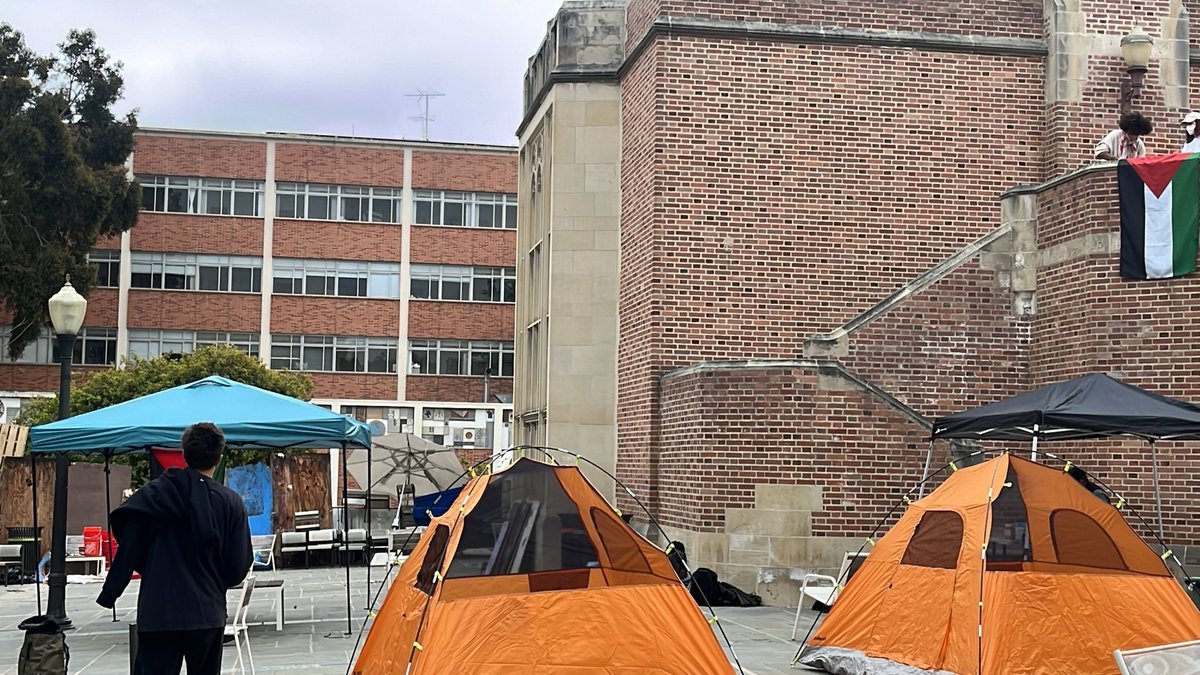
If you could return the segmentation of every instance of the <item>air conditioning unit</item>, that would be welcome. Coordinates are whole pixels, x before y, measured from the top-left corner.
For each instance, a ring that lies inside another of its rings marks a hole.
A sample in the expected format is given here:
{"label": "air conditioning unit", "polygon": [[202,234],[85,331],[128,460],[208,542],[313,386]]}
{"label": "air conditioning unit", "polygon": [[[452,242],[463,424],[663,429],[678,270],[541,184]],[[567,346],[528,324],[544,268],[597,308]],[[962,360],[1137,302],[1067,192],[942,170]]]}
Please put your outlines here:
{"label": "air conditioning unit", "polygon": [[366,422],[372,436],[381,436],[387,434],[389,431],[389,425],[387,420],[379,419],[368,419]]}

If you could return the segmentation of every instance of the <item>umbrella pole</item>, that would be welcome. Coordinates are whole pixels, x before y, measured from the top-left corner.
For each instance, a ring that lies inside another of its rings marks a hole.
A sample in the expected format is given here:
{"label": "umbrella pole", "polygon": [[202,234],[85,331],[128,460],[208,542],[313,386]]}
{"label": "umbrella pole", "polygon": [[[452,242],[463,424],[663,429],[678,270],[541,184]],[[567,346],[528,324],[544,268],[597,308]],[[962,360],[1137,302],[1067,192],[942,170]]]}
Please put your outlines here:
{"label": "umbrella pole", "polygon": [[[110,486],[110,453],[104,452],[104,462],[106,517],[106,527],[108,535],[105,540],[107,544],[107,553],[110,563],[113,562],[112,549],[111,505]],[[117,622],[115,603],[112,609],[112,621]]]}
{"label": "umbrella pole", "polygon": [[[343,490],[342,516],[343,526],[343,536],[347,536],[349,528],[348,499],[348,468],[346,443],[344,440],[341,444],[341,467]],[[350,578],[351,572],[348,554],[345,561],[346,587],[347,635],[352,634],[352,606]]]}
{"label": "umbrella pole", "polygon": [[372,533],[372,492],[373,488],[372,475],[372,444],[366,449],[367,477],[367,484],[365,492],[366,534],[366,541],[364,551],[364,560],[366,564],[366,591],[367,611],[371,611],[371,555]]}
{"label": "umbrella pole", "polygon": [[40,533],[38,521],[38,488],[36,464],[36,455],[30,451],[32,498],[32,516],[34,547],[34,562],[33,577],[35,582],[37,602],[37,614],[42,616],[42,595],[41,582],[39,578],[41,554],[40,547]]}
{"label": "umbrella pole", "polygon": [[1150,445],[1152,460],[1153,483],[1155,495],[1157,514],[1158,537],[1162,546],[1166,547],[1163,524],[1163,512],[1158,465],[1156,447],[1155,441],[1151,440]]}
{"label": "umbrella pole", "polygon": [[927,477],[933,453],[934,445],[934,440],[930,439],[921,479],[919,493],[919,498],[924,498],[925,480]]}

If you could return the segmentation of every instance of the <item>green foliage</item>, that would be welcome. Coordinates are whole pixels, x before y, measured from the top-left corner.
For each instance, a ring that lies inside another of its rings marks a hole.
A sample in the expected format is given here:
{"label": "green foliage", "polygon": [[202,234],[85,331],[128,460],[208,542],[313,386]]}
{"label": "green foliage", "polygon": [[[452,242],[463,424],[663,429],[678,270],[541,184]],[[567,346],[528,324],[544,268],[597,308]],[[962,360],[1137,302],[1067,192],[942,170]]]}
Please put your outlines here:
{"label": "green foliage", "polygon": [[[163,356],[152,359],[130,358],[121,367],[77,376],[71,390],[70,405],[72,415],[86,413],[211,376],[216,375],[302,400],[309,400],[313,392],[313,383],[307,374],[269,369],[261,361],[233,347],[223,345],[203,347],[181,357]],[[18,423],[32,427],[57,420],[58,401],[56,397],[31,400],[22,410]],[[267,460],[268,450],[235,448],[229,450],[226,458],[227,466],[232,467]],[[144,455],[130,458],[118,457],[115,462],[128,462],[133,466],[134,486],[140,486],[148,480],[149,467]]]}
{"label": "green foliage", "polygon": [[112,63],[91,30],[71,30],[56,56],[38,56],[26,46],[23,36],[9,25],[0,23],[0,261],[0,301],[14,316],[8,355],[15,358],[40,334],[48,319],[47,301],[61,286],[68,273],[75,288],[85,296],[95,283],[95,270],[85,259],[99,238],[121,234],[136,223],[139,201],[138,189],[127,177],[124,163],[132,151],[136,120],[133,112],[119,120],[111,113],[123,90],[120,62]]}

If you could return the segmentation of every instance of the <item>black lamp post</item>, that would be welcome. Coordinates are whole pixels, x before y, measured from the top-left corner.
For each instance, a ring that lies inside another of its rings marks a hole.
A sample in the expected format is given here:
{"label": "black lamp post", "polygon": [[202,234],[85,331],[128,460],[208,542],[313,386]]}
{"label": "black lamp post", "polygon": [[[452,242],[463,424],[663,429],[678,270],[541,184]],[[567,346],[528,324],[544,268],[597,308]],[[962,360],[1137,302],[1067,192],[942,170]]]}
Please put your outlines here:
{"label": "black lamp post", "polygon": [[[66,576],[65,571],[69,456],[66,452],[57,454],[55,465],[55,483],[47,615],[65,629],[73,626],[66,614],[65,605]],[[73,289],[68,276],[62,289],[49,299],[49,312],[58,343],[60,370],[59,399],[59,420],[70,417],[69,399],[71,366],[75,342],[86,312],[87,301]]]}

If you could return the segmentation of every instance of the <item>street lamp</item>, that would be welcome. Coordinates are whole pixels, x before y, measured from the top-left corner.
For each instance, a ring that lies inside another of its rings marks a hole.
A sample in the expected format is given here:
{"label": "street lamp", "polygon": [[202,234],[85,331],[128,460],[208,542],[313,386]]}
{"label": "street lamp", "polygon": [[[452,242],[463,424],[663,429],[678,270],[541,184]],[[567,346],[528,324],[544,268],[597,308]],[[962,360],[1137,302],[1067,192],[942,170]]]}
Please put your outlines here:
{"label": "street lamp", "polygon": [[1134,28],[1120,39],[1121,53],[1129,78],[1120,82],[1120,112],[1126,113],[1132,110],[1134,100],[1140,96],[1143,86],[1144,79],[1152,55],[1153,39],[1139,28]]}
{"label": "street lamp", "polygon": [[[65,570],[66,528],[69,458],[68,453],[62,452],[55,457],[55,483],[47,615],[65,629],[73,626],[65,610],[65,597],[66,577]],[[76,338],[84,319],[88,301],[72,288],[68,274],[65,284],[48,302],[50,315],[58,343],[60,368],[59,399],[59,420],[70,417],[69,401],[71,365]]]}

